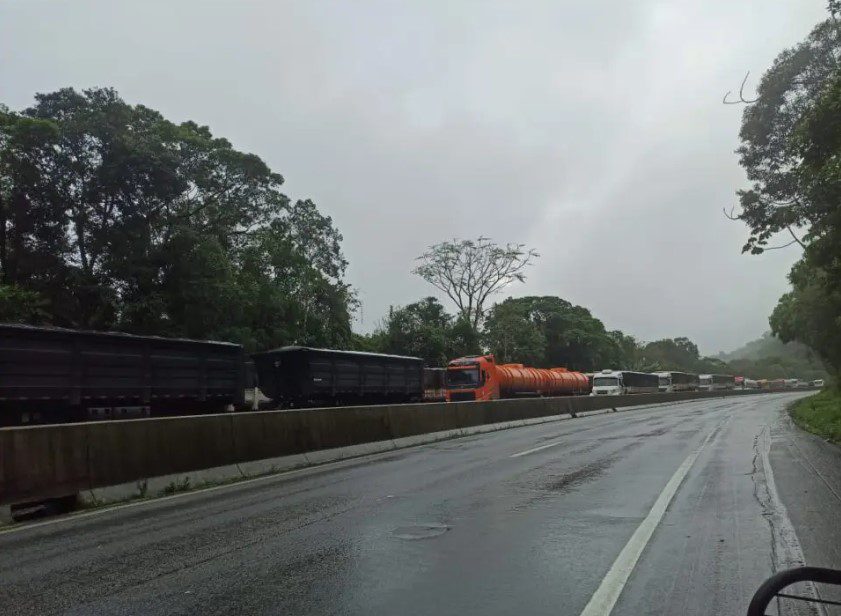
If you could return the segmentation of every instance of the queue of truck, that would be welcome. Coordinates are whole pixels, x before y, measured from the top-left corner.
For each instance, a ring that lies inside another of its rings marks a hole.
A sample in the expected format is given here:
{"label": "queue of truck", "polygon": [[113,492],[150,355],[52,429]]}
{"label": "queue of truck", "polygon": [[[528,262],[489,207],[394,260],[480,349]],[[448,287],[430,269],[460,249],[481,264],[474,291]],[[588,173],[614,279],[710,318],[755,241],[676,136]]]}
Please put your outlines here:
{"label": "queue of truck", "polygon": [[462,357],[450,361],[443,375],[443,390],[431,388],[426,391],[442,391],[442,397],[449,402],[485,400],[531,396],[586,395],[594,396],[665,392],[734,390],[739,389],[789,389],[814,386],[823,387],[823,381],[806,382],[798,379],[760,380],[725,374],[695,374],[677,371],[665,371],[652,373],[607,369],[594,373],[574,372],[562,367],[546,368],[527,367],[522,364],[498,364],[492,354]]}

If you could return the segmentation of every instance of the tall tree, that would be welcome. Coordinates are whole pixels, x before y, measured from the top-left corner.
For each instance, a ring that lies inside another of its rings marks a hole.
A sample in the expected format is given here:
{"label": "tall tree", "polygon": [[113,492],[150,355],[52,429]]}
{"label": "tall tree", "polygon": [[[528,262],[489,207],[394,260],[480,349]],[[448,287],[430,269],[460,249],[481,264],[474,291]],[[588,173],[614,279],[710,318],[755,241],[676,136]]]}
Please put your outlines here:
{"label": "tall tree", "polygon": [[522,282],[526,279],[525,270],[539,255],[534,250],[528,249],[522,244],[499,245],[484,237],[480,237],[475,240],[453,240],[436,244],[417,259],[421,264],[412,271],[446,294],[455,304],[461,317],[465,319],[474,332],[478,332],[484,315],[485,303],[491,295],[500,291],[513,282]]}
{"label": "tall tree", "polygon": [[[742,210],[737,216],[750,227],[751,234],[743,249],[757,254],[766,249],[771,238],[781,231],[785,232],[788,241],[806,246],[811,240],[809,229],[817,215],[802,192],[798,174],[801,153],[795,136],[805,116],[814,105],[838,70],[841,59],[841,36],[837,19],[833,16],[817,25],[803,42],[780,53],[759,83],[756,98],[745,107],[740,134],[742,143],[738,150],[740,162],[752,184],[750,189],[737,192]],[[805,238],[798,229],[806,226]]]}
{"label": "tall tree", "polygon": [[[841,359],[826,342],[841,339],[841,323],[827,318],[826,307],[836,308],[841,289],[841,177],[837,169],[837,161],[841,151],[841,123],[838,119],[841,106],[841,29],[838,12],[839,3],[833,0],[829,5],[831,17],[816,26],[804,42],[780,54],[761,80],[756,98],[745,108],[741,132],[741,163],[753,184],[751,189],[738,193],[742,209],[737,217],[749,226],[751,234],[743,250],[756,254],[768,249],[769,238],[784,230],[804,251],[803,258],[789,274],[794,290],[782,298],[770,320],[773,331],[785,340],[799,340],[813,347],[836,373],[841,373]],[[818,334],[818,323],[824,331]]]}

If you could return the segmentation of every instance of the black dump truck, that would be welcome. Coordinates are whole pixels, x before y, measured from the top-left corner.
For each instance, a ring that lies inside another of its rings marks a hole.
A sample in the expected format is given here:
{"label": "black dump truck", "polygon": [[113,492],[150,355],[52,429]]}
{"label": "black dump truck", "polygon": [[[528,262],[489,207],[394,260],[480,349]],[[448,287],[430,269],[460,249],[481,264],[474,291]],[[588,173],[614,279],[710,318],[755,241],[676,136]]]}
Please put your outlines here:
{"label": "black dump truck", "polygon": [[277,404],[286,407],[303,406],[321,403],[332,404],[344,404],[399,403],[423,400],[424,390],[424,367],[422,358],[360,352],[323,349],[295,346],[288,346],[268,351],[253,354],[260,390]]}
{"label": "black dump truck", "polygon": [[9,324],[0,324],[0,425],[11,425],[122,418],[154,415],[225,411],[232,406],[242,407],[245,387],[246,367],[243,346],[229,343],[168,338]]}

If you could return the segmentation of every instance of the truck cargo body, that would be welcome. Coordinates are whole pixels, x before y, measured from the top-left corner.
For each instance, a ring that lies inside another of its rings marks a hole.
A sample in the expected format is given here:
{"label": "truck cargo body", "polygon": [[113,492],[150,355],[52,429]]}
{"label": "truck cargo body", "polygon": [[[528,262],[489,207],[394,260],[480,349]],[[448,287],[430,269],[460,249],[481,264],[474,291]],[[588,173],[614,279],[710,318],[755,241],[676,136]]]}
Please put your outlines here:
{"label": "truck cargo body", "polygon": [[244,354],[241,346],[228,343],[129,335],[123,333],[84,331],[47,327],[0,324],[0,424],[76,421],[196,412],[223,411],[230,405],[241,405],[243,401],[244,379]]}
{"label": "truck cargo body", "polygon": [[659,378],[659,391],[664,392],[693,391],[698,389],[699,379],[698,374],[670,371],[660,372],[655,373]]}
{"label": "truck cargo body", "polygon": [[419,358],[371,353],[290,346],[251,355],[257,369],[259,389],[279,406],[304,406],[321,403],[335,404],[396,403],[422,400],[424,391],[423,360]]}
{"label": "truck cargo body", "polygon": [[699,390],[711,391],[720,390],[730,390],[735,389],[735,378],[733,375],[713,374],[705,374],[699,376]]}
{"label": "truck cargo body", "polygon": [[444,401],[446,397],[445,391],[446,373],[446,368],[434,367],[436,368],[424,368],[424,390],[423,399],[430,402],[437,401]]}
{"label": "truck cargo body", "polygon": [[660,378],[657,374],[628,371],[614,371],[607,369],[594,375],[593,384],[591,395],[595,396],[604,395],[621,395],[639,393],[657,393],[660,389]]}

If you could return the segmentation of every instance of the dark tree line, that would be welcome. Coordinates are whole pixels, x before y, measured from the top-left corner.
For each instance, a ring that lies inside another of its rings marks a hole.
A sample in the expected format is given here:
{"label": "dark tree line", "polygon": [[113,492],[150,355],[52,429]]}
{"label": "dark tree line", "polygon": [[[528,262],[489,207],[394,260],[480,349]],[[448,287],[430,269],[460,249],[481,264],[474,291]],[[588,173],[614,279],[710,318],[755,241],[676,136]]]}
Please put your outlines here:
{"label": "dark tree line", "polygon": [[356,337],[357,348],[372,351],[418,356],[423,357],[428,365],[443,366],[450,358],[486,352],[492,352],[500,363],[520,363],[537,367],[564,367],[581,371],[595,371],[607,368],[639,370],[643,371],[676,370],[699,373],[733,371],[732,367],[720,359],[701,356],[696,345],[685,337],[643,343],[618,330],[609,330],[585,308],[554,296],[531,296],[519,298],[510,298],[491,306],[479,330],[475,333],[471,323],[462,317],[449,315],[437,299],[429,297],[402,307],[393,307],[374,334]]}
{"label": "dark tree line", "polygon": [[254,349],[293,342],[342,347],[351,340],[350,319],[355,303],[353,292],[343,280],[346,264],[340,248],[341,235],[310,199],[293,202],[280,190],[284,180],[257,156],[237,151],[227,140],[213,136],[208,128],[189,122],[175,125],[147,106],[126,104],[113,89],[65,90],[37,95],[34,106],[17,113],[0,107],[0,319],[74,327],[239,341]]}

